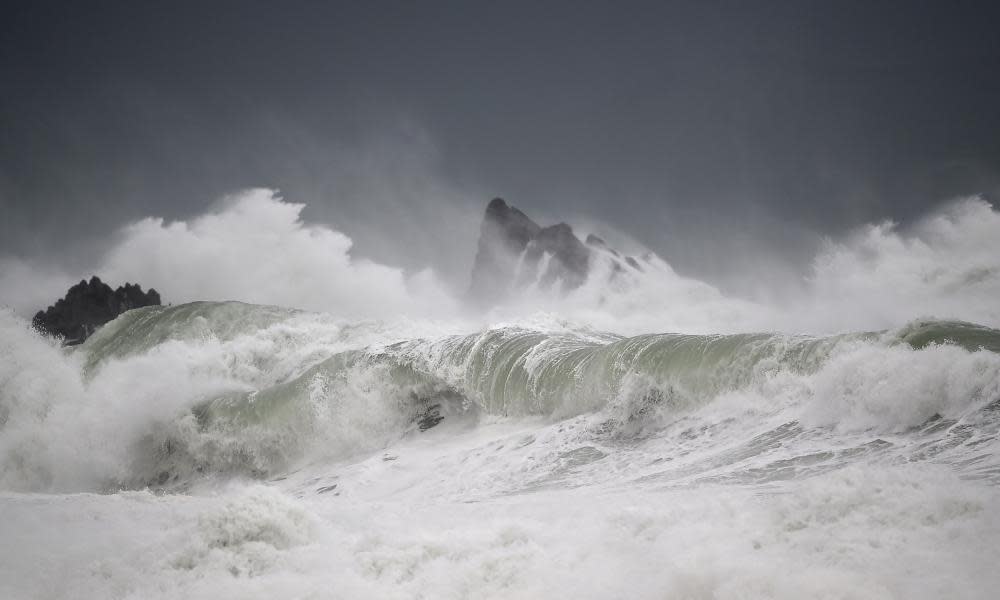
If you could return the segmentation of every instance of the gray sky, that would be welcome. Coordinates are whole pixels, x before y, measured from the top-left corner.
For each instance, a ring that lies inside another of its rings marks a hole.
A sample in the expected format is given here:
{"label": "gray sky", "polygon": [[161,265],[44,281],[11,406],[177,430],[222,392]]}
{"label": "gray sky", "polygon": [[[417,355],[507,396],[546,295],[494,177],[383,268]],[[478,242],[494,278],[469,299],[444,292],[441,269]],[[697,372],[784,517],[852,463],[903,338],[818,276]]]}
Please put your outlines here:
{"label": "gray sky", "polygon": [[819,236],[880,218],[911,219],[951,196],[978,193],[995,202],[1000,190],[1000,16],[992,2],[798,2],[532,2],[528,3],[288,2],[63,3],[25,2],[6,8],[0,26],[0,256],[42,257],[70,268],[86,265],[118,225],[149,214],[180,219],[203,212],[223,193],[252,186],[279,187],[287,199],[308,204],[307,219],[331,224],[356,239],[356,253],[410,268],[433,262],[447,277],[461,278],[471,263],[479,217],[489,198],[500,195],[542,221],[558,219],[626,233],[669,259],[679,270],[734,282],[764,263],[807,261]]}

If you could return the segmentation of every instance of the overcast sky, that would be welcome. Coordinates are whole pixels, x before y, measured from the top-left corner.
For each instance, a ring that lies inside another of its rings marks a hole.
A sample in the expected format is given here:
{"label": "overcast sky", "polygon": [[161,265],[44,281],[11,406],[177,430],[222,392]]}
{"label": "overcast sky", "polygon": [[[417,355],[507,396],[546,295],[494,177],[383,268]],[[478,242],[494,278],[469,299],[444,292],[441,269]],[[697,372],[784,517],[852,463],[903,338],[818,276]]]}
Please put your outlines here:
{"label": "overcast sky", "polygon": [[480,214],[490,197],[502,196],[542,221],[559,219],[625,233],[684,269],[720,279],[748,269],[754,257],[807,257],[819,235],[890,217],[906,222],[952,196],[979,193],[995,203],[1000,194],[1000,17],[994,2],[794,2],[364,2],[18,3],[5,8],[0,33],[0,255],[39,258],[82,269],[119,225],[150,214],[176,219],[203,213],[224,193],[255,186],[279,188],[287,200],[307,203],[306,219],[331,224],[356,240],[356,253],[413,269],[431,261],[448,277],[461,277],[471,263]]}

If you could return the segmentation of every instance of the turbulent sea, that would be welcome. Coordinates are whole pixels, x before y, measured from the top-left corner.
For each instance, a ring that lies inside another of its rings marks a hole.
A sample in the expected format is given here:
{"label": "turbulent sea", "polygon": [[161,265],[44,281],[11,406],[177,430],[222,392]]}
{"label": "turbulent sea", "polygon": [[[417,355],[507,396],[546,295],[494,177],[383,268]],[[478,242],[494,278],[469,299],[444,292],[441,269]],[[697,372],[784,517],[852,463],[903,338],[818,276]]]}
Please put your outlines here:
{"label": "turbulent sea", "polygon": [[[143,219],[124,228],[95,271],[110,281],[155,284],[175,305],[129,311],[73,349],[35,333],[22,315],[66,286],[39,265],[0,258],[0,298],[45,291],[0,310],[0,599],[599,599],[984,599],[997,597],[1000,575],[1000,213],[982,199],[961,200],[903,229],[891,223],[874,224],[824,246],[801,282],[768,279],[764,262],[756,275],[763,293],[739,298],[679,273],[655,255],[637,253],[639,269],[615,269],[613,255],[594,252],[584,285],[561,295],[532,284],[485,314],[467,312],[430,269],[413,274],[352,257],[347,235],[300,220],[301,205],[284,202],[270,190],[251,190],[188,222]],[[198,301],[232,297],[249,303]]]}
{"label": "turbulent sea", "polygon": [[991,598],[1000,584],[1000,458],[1000,331],[960,321],[916,320],[896,329],[827,336],[758,333],[705,335],[653,334],[626,336],[537,320],[472,329],[433,321],[347,321],[320,314],[251,304],[198,302],[129,311],[75,349],[61,349],[8,311],[0,315],[0,598]]}

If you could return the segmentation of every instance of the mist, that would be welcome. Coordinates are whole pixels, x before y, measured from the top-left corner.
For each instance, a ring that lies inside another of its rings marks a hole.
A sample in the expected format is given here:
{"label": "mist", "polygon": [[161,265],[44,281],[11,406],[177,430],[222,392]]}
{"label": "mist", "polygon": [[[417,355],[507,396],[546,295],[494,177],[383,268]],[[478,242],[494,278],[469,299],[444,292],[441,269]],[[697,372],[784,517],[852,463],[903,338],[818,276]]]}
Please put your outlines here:
{"label": "mist", "polygon": [[[1000,213],[980,197],[952,200],[905,227],[890,221],[867,224],[839,237],[816,239],[817,252],[802,270],[767,268],[773,258],[740,252],[739,263],[765,265],[752,272],[755,292],[739,294],[674,268],[668,258],[660,257],[634,239],[610,229],[610,238],[627,252],[642,257],[643,270],[612,279],[613,265],[594,255],[585,284],[567,293],[534,281],[508,301],[478,310],[465,303],[468,274],[449,272],[448,265],[467,265],[474,251],[467,235],[451,238],[434,235],[423,247],[453,254],[443,267],[430,263],[411,268],[377,261],[356,251],[352,238],[331,225],[304,221],[305,205],[283,198],[278,190],[252,189],[221,197],[205,213],[186,220],[169,221],[154,215],[129,223],[110,236],[113,241],[83,275],[74,275],[40,257],[33,261],[4,257],[0,280],[4,302],[25,318],[74,281],[93,272],[116,284],[131,281],[158,289],[168,303],[235,300],[322,312],[341,319],[406,317],[428,319],[462,316],[473,326],[522,320],[551,326],[570,325],[629,334],[646,331],[704,333],[775,330],[796,333],[827,333],[900,327],[917,318],[964,319],[991,326],[1000,325],[1000,310],[995,301],[1000,289]],[[407,242],[389,231],[381,233],[385,246],[404,252]],[[577,232],[607,235],[599,222],[587,221]]]}
{"label": "mist", "polygon": [[465,286],[483,206],[491,197],[502,196],[542,222],[594,223],[657,253],[679,272],[739,296],[762,296],[775,278],[794,280],[807,272],[825,237],[838,238],[865,224],[893,220],[906,227],[950,199],[978,195],[993,203],[1000,192],[999,91],[991,83],[1000,52],[993,29],[995,7],[973,3],[955,9],[932,5],[779,3],[765,8],[694,2],[641,3],[631,12],[605,5],[506,5],[471,12],[435,7],[310,5],[283,12],[251,1],[234,8],[185,3],[154,15],[122,3],[88,8],[37,3],[12,12],[2,25],[0,64],[10,83],[0,102],[0,257],[83,278],[114,242],[109,233],[148,216],[184,222],[204,214],[218,198],[248,188],[277,189],[292,202],[305,204],[304,221],[333,228],[352,238],[354,255],[414,273],[429,266],[453,290]]}

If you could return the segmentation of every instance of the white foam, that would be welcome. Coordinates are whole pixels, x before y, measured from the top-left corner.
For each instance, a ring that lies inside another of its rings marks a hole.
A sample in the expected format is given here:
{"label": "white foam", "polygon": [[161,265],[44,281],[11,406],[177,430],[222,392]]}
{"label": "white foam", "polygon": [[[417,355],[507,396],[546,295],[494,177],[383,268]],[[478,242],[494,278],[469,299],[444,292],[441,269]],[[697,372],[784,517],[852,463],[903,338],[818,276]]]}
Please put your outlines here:
{"label": "white foam", "polygon": [[[396,474],[391,471],[341,483],[363,491],[354,499],[323,494],[296,500],[273,489],[232,490],[221,498],[128,494],[109,496],[2,496],[4,545],[0,549],[0,590],[6,598],[118,597],[122,598],[319,597],[354,598],[608,598],[892,598],[989,597],[997,584],[995,540],[1000,536],[997,496],[989,489],[959,479],[941,469],[924,466],[886,469],[857,467],[763,491],[714,486],[659,491],[639,488],[567,489],[475,500],[435,500],[418,489],[392,497],[364,498],[364,489]],[[414,463],[408,465],[431,476],[434,462]],[[461,450],[453,447],[435,453],[436,458]],[[440,486],[430,480],[419,487]]]}
{"label": "white foam", "polygon": [[[1000,529],[995,403],[1000,399],[1000,356],[940,344],[914,350],[891,337],[848,340],[811,368],[764,360],[744,377],[713,373],[717,385],[686,389],[681,381],[634,375],[616,390],[592,381],[561,397],[548,414],[529,418],[485,417],[477,427],[437,427],[425,433],[405,432],[411,415],[399,410],[400,388],[378,367],[304,373],[339,352],[409,341],[413,355],[432,365],[448,334],[476,331],[485,321],[448,316],[454,306],[430,274],[415,277],[350,257],[349,240],[333,229],[302,224],[298,207],[261,190],[237,197],[213,213],[173,225],[152,218],[131,225],[106,258],[107,278],[169,278],[162,290],[179,298],[231,297],[320,308],[341,315],[410,312],[414,317],[356,322],[282,310],[259,322],[224,304],[154,344],[145,339],[85,370],[88,347],[70,352],[30,331],[24,319],[0,311],[0,580],[2,598],[470,598],[889,598],[990,597],[1000,583],[995,567]],[[725,331],[755,329],[817,330],[895,326],[926,312],[997,325],[1000,219],[985,202],[970,199],[905,230],[885,223],[827,247],[804,291],[769,305],[732,298],[651,256],[645,274],[606,288],[596,278],[559,300],[536,289],[484,319],[565,336],[585,345],[617,339],[596,331]],[[247,458],[257,467],[288,459],[280,481],[249,485],[220,478],[198,481],[186,496],[144,493],[85,494],[124,481],[139,485],[157,475],[136,461],[168,436],[203,465]],[[207,397],[260,393],[289,382],[304,382],[307,393],[289,411],[288,428],[200,428],[192,408]],[[569,346],[547,342],[522,359],[529,376],[554,365]],[[442,363],[436,376],[455,385],[463,373]]]}

